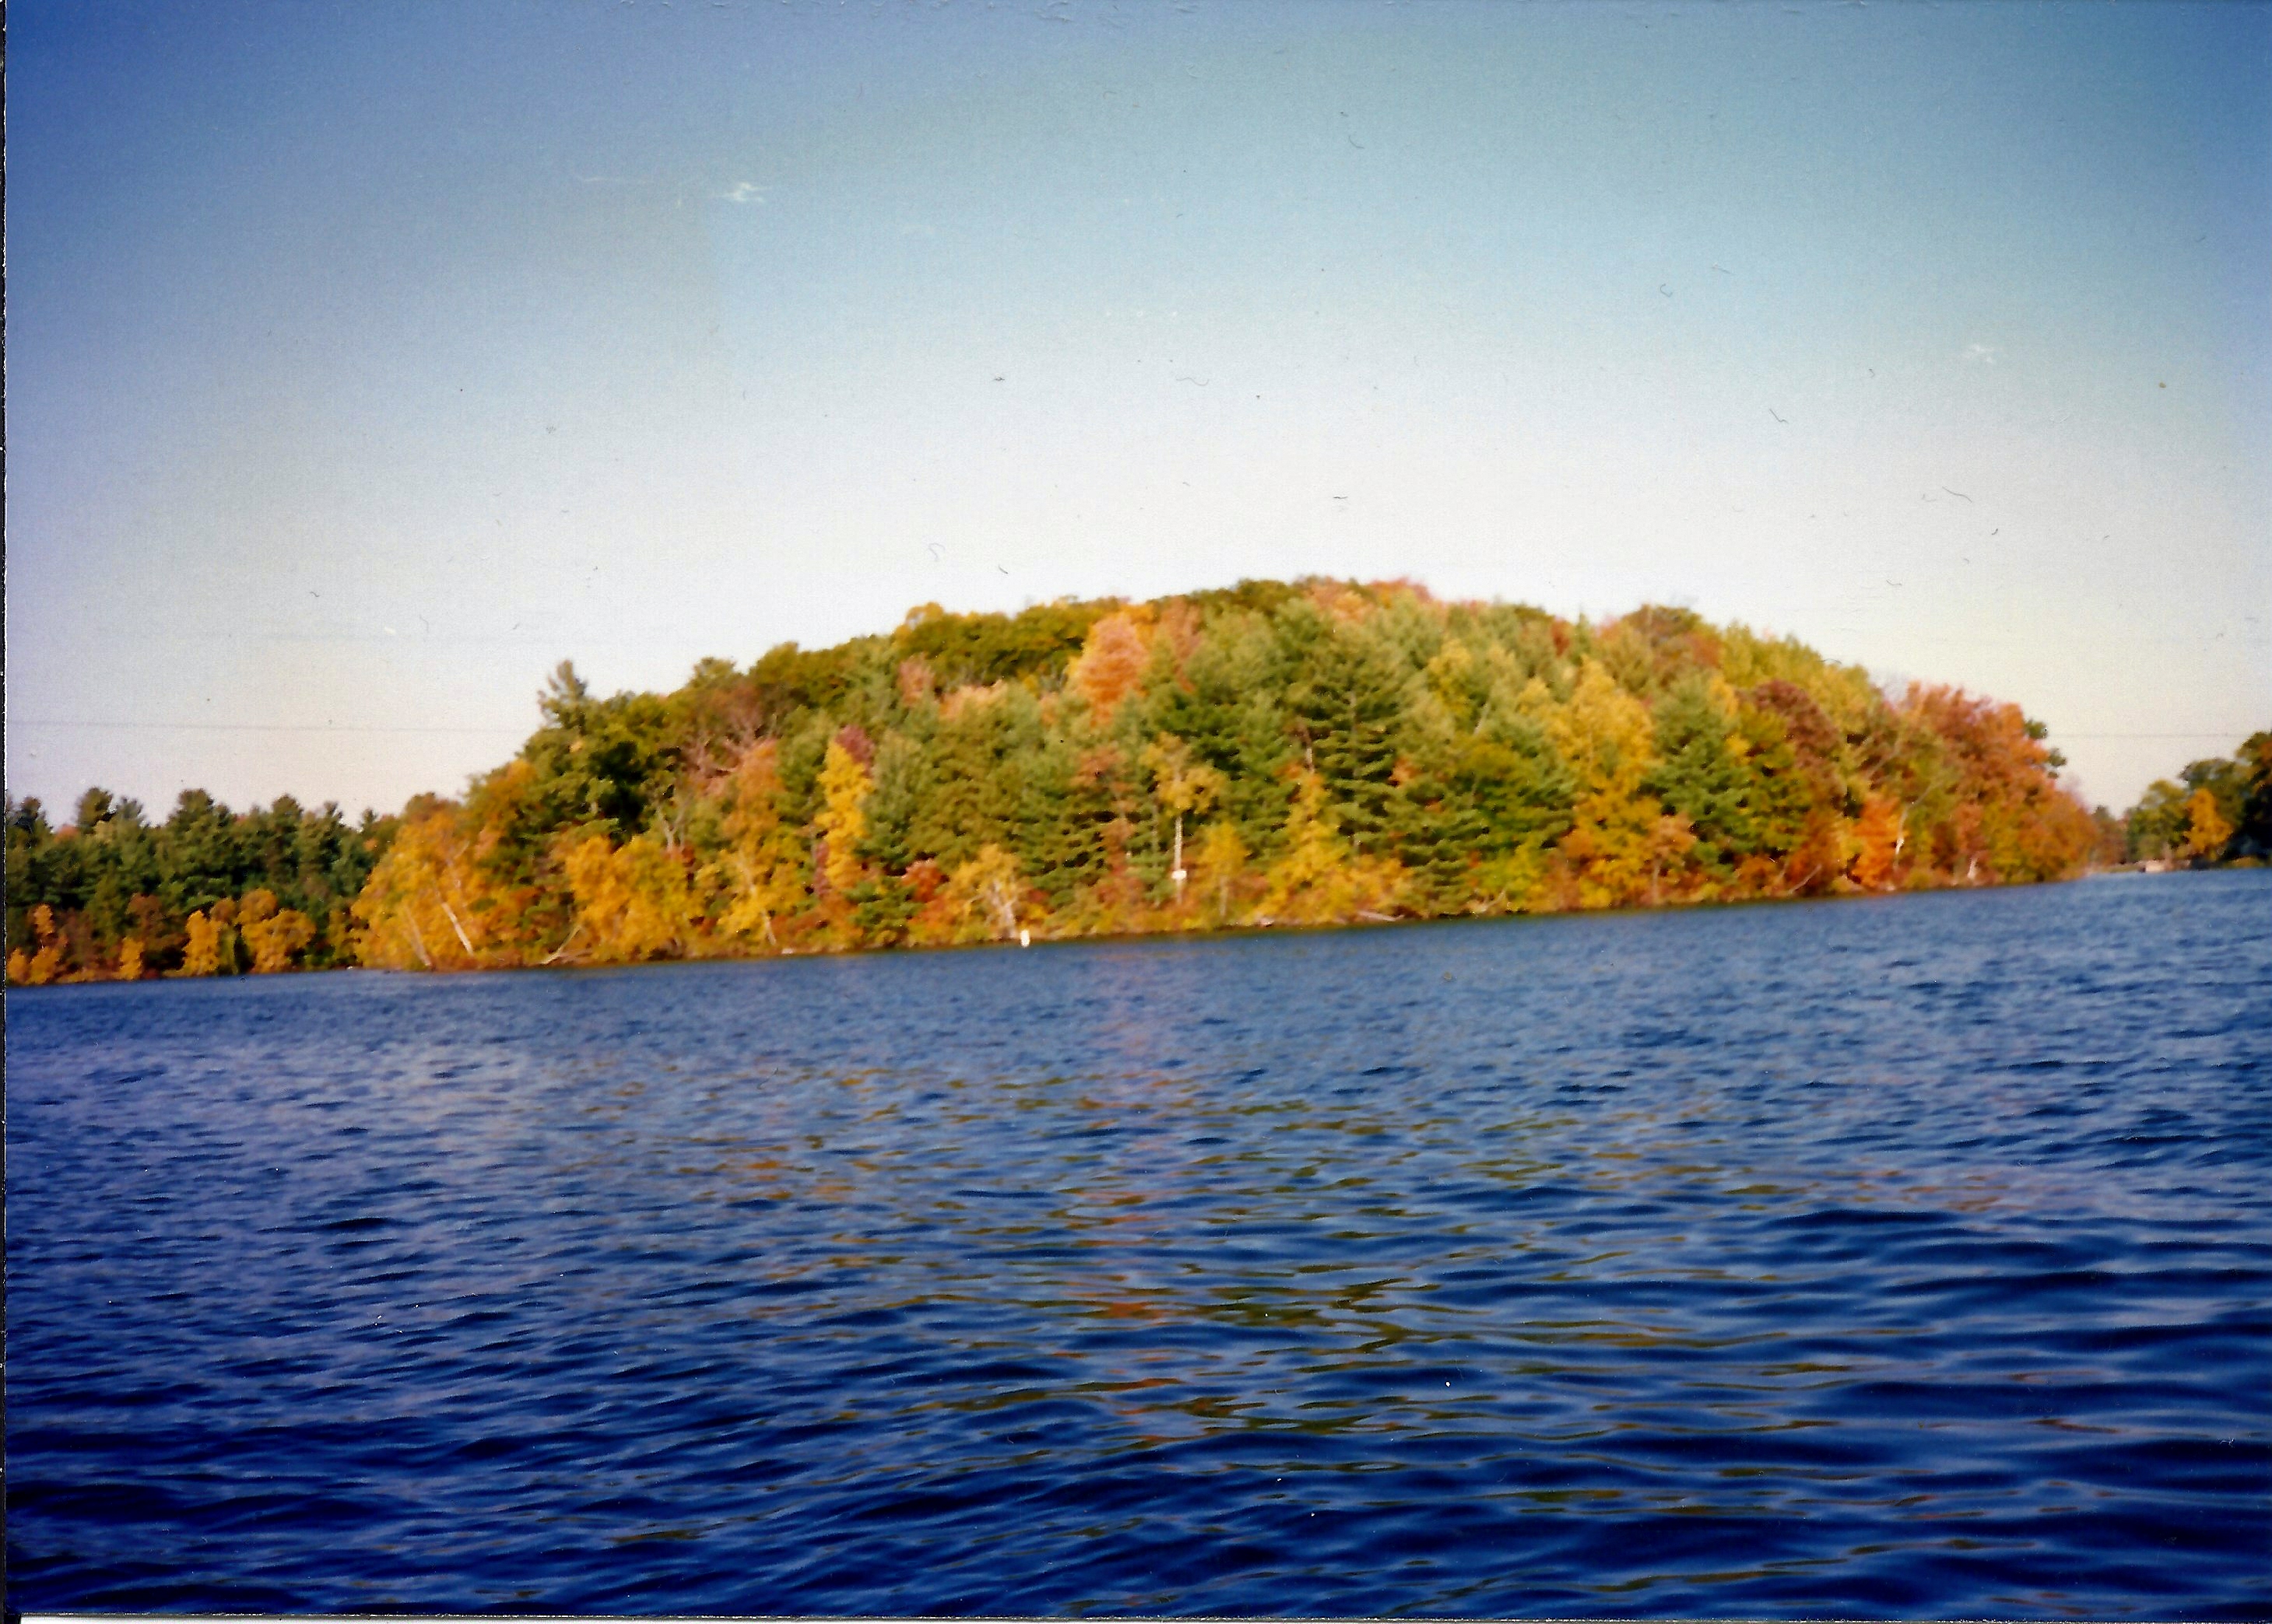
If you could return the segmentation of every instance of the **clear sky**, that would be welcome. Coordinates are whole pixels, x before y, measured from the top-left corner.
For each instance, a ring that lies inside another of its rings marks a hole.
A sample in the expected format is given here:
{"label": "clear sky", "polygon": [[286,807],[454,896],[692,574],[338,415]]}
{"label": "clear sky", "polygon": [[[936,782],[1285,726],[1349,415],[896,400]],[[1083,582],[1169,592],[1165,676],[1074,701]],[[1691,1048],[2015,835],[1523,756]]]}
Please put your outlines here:
{"label": "clear sky", "polygon": [[2089,796],[2112,803],[2272,719],[2272,9],[2259,5],[1088,4],[923,0],[97,6],[28,0],[8,12],[6,779],[61,807],[94,782],[164,810],[191,784],[240,806],[282,793],[385,809],[504,759],[532,726],[543,674],[570,656],[599,688],[676,686],[696,660],[889,629],[912,604],[1007,608],[1064,594],[1150,596],[1259,576],[1348,574],[1605,617],[1654,600],[1797,636],[1886,677],[1931,676],[2017,701],[2048,724]]}

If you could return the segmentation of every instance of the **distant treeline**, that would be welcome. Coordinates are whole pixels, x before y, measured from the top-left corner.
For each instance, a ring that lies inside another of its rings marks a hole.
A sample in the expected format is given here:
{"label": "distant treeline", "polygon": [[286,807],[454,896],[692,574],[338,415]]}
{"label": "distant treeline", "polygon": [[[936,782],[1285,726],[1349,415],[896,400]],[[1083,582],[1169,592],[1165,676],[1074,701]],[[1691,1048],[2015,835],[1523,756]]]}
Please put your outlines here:
{"label": "distant treeline", "polygon": [[2199,760],[2186,767],[2178,781],[2160,780],[2151,785],[2124,820],[2125,855],[2133,861],[2164,861],[2201,866],[2258,866],[2272,859],[2272,731],[2252,734],[2232,757]]}
{"label": "distant treeline", "polygon": [[[96,790],[56,830],[34,801],[8,807],[8,974],[19,982],[360,965],[458,969],[1638,905],[2053,880],[2126,854],[2124,826],[2059,786],[2059,756],[2015,707],[1924,684],[1895,696],[1801,644],[1655,607],[1598,626],[1514,605],[1440,602],[1414,585],[1264,582],[1152,602],[1056,602],[1010,615],[916,608],[895,631],[815,652],[782,644],[747,668],[706,659],[676,693],[597,696],[564,663],[540,701],[543,724],[512,760],[475,779],[461,801],[417,797],[396,817],[349,823],[288,801],[239,816],[192,793],[161,825]],[[2231,842],[2262,827],[2261,751],[2253,789],[2203,777]],[[2193,793],[2175,841],[2203,850]]]}

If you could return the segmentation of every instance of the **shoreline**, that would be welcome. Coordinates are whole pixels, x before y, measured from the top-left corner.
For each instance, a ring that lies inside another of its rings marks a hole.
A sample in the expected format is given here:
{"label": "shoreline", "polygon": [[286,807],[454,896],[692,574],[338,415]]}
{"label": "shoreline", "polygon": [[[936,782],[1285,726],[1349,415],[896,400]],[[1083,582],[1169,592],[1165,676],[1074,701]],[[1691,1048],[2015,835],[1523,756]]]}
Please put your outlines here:
{"label": "shoreline", "polygon": [[172,972],[131,979],[83,975],[41,984],[10,982],[8,990],[183,981],[225,981],[364,972],[422,979],[549,972],[584,972],[703,964],[730,964],[1004,950],[1088,943],[1126,944],[1163,940],[1233,940],[1257,936],[1392,930],[1401,927],[1534,920],[1621,918],[1761,907],[1856,903],[1973,893],[2022,891],[2104,878],[2218,872],[2259,866],[2250,864],[2175,868],[2127,864],[2094,868],[2059,878],[1974,884],[1916,885],[1880,890],[1846,890],[1816,894],[1679,899],[1599,907],[1533,908],[1319,920],[1261,920],[1192,927],[1060,933],[1027,927],[1031,939],[1021,943],[1015,936],[972,941],[801,946],[770,951],[693,952],[601,961],[503,963],[428,968],[355,964],[191,976]]}

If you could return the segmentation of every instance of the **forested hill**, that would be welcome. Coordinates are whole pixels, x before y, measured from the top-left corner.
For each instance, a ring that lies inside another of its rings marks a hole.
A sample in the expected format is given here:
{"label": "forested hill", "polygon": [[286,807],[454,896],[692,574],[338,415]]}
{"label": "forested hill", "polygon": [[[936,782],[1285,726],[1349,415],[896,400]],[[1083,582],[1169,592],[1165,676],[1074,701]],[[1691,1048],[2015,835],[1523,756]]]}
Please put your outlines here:
{"label": "forested hill", "polygon": [[230,831],[156,824],[91,791],[71,830],[50,831],[36,807],[11,806],[8,865],[11,980],[335,965],[445,968],[562,964],[1678,903],[2047,880],[2076,873],[2104,831],[2054,778],[2060,762],[2016,707],[1922,684],[1896,697],[1800,644],[1654,607],[1597,626],[1513,605],[1439,602],[1417,586],[1259,583],[1147,603],[1061,601],[1010,615],[916,609],[896,630],[816,652],[781,645],[747,668],[706,659],[676,693],[596,696],[564,664],[541,700],[542,725],[512,760],[477,778],[460,801],[426,798],[358,828],[280,802],[228,851]]}

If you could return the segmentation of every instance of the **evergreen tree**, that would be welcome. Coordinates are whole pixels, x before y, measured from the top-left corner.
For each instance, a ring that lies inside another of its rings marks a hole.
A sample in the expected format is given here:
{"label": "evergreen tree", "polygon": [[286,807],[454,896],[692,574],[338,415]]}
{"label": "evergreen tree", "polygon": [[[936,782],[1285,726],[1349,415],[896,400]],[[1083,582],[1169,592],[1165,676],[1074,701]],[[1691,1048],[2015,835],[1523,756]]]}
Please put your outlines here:
{"label": "evergreen tree", "polygon": [[1697,860],[1717,875],[1725,875],[1734,863],[1759,850],[1761,828],[1750,803],[1757,781],[1742,757],[1747,751],[1738,741],[1736,697],[1723,681],[1693,672],[1675,683],[1657,703],[1654,717],[1655,760],[1642,785],[1670,811],[1686,818],[1697,838]]}
{"label": "evergreen tree", "polygon": [[1407,673],[1386,644],[1358,627],[1330,616],[1299,600],[1282,608],[1278,619],[1289,652],[1286,707],[1292,734],[1301,745],[1304,767],[1317,774],[1339,828],[1357,855],[1382,853],[1387,846],[1397,762],[1397,742]]}

